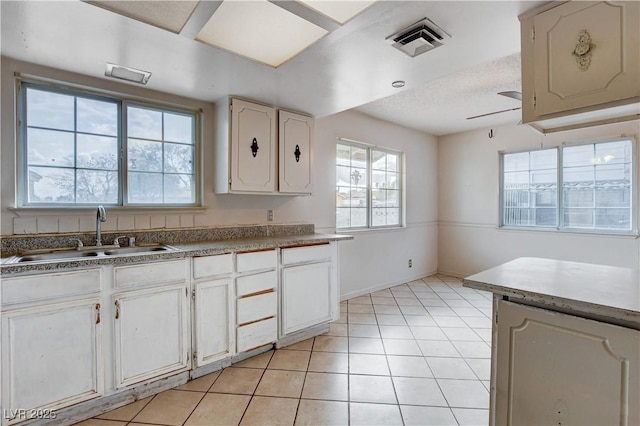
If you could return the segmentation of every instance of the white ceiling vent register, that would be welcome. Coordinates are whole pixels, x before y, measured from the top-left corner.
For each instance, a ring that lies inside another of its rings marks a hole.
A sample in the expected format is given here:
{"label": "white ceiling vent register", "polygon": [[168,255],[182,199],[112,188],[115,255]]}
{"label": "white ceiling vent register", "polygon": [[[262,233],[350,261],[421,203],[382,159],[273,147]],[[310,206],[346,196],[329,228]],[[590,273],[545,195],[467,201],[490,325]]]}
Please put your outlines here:
{"label": "white ceiling vent register", "polygon": [[424,18],[419,21],[407,27],[388,37],[386,40],[392,42],[392,46],[413,57],[434,49],[444,44],[445,40],[451,38],[449,34],[429,19]]}

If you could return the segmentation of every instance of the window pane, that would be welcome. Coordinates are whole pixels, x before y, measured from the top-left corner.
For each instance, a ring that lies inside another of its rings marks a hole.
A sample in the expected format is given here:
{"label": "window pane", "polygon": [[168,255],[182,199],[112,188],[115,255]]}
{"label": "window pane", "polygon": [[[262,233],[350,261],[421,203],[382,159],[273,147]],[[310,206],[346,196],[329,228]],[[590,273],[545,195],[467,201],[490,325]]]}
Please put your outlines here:
{"label": "window pane", "polygon": [[164,172],[186,173],[189,174],[193,173],[193,167],[194,147],[190,145],[185,145],[166,143],[164,145],[165,150],[164,157]]}
{"label": "window pane", "polygon": [[27,87],[26,91],[27,101],[26,105],[28,126],[42,127],[46,128],[64,130],[74,130],[74,96],[50,92]]}
{"label": "window pane", "polygon": [[[336,153],[336,228],[351,228],[400,225],[400,155],[377,149],[338,143]],[[367,205],[370,197],[372,205]]]}
{"label": "window pane", "polygon": [[74,167],[74,134],[69,132],[35,129],[29,128],[27,131],[27,163],[30,165],[45,165],[63,167]]}
{"label": "window pane", "polygon": [[350,172],[350,177],[352,186],[362,188],[367,188],[367,173],[366,169],[352,168]]}
{"label": "window pane", "polygon": [[118,132],[118,107],[117,103],[113,103],[85,98],[77,98],[77,131],[112,136],[117,136]]}
{"label": "window pane", "polygon": [[350,147],[346,145],[339,144],[337,145],[336,160],[336,164],[339,166],[350,166]]}
{"label": "window pane", "polygon": [[195,203],[195,197],[193,175],[178,174],[173,175],[164,175],[164,202],[176,204],[177,203],[184,204]]}
{"label": "window pane", "polygon": [[73,203],[75,190],[74,173],[72,169],[64,169],[48,167],[28,167],[28,201],[34,203]]}
{"label": "window pane", "polygon": [[161,203],[163,199],[163,183],[162,174],[158,173],[151,173],[129,172],[128,177],[129,188],[128,195],[130,203],[141,204],[154,204]]}
{"label": "window pane", "polygon": [[502,196],[503,205],[502,218],[502,224],[508,226],[557,226],[557,149],[551,149],[520,153],[504,154],[502,158],[503,163]]}
{"label": "window pane", "polygon": [[107,170],[118,170],[118,145],[117,138],[90,135],[78,134],[77,139],[77,167]]}
{"label": "window pane", "polygon": [[351,147],[351,166],[366,169],[367,165],[367,150],[362,148]]}
{"label": "window pane", "polygon": [[352,208],[350,210],[351,220],[350,218],[351,227],[367,227],[367,208]]}
{"label": "window pane", "polygon": [[579,146],[565,147],[563,151],[565,162],[563,173],[564,180],[563,191],[563,198],[565,205],[565,211],[564,215],[566,227],[594,229],[631,230],[633,224],[631,219],[632,205],[632,140],[624,140]]}
{"label": "window pane", "polygon": [[350,216],[350,209],[348,208],[344,208],[338,207],[336,210],[336,227],[339,228],[346,228],[351,227]]}
{"label": "window pane", "polygon": [[192,116],[188,115],[167,113],[165,111],[164,116],[164,140],[167,141],[177,142],[189,144],[194,144],[195,140],[193,133],[194,121]]}
{"label": "window pane", "polygon": [[118,202],[118,173],[113,171],[77,170],[77,176],[76,190],[77,196],[77,202],[82,203],[105,203],[114,204]]}
{"label": "window pane", "polygon": [[158,142],[144,141],[132,139],[129,139],[128,144],[128,164],[129,170],[134,171],[162,172],[162,163],[163,159],[162,150],[162,144]]}
{"label": "window pane", "polygon": [[129,106],[127,110],[127,128],[129,137],[147,139],[162,140],[162,133],[163,129],[162,122],[162,112],[154,110]]}

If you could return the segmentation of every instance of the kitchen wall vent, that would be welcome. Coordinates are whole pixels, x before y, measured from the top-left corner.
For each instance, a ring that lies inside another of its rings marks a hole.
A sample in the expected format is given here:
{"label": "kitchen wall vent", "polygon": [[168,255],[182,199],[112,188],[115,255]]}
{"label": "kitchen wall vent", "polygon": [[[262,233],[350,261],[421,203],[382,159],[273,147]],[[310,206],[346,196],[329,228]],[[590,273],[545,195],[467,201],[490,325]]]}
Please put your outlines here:
{"label": "kitchen wall vent", "polygon": [[400,50],[409,56],[413,57],[434,49],[443,45],[446,39],[452,38],[449,34],[429,19],[425,17],[419,21],[409,26],[386,38],[386,39],[392,43],[392,46]]}

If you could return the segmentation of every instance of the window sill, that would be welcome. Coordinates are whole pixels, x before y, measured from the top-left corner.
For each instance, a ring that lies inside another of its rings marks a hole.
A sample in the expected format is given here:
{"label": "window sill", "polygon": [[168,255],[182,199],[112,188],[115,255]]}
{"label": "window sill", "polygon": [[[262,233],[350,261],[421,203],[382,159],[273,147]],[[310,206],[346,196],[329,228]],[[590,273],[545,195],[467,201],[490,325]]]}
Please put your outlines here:
{"label": "window sill", "polygon": [[622,231],[600,230],[578,229],[560,229],[551,227],[547,228],[539,227],[524,227],[502,226],[498,226],[497,229],[507,231],[534,232],[544,232],[562,234],[567,234],[591,236],[614,237],[620,237],[637,238],[640,236],[637,230],[633,231]]}
{"label": "window sill", "polygon": [[388,232],[404,230],[408,227],[405,224],[400,226],[379,227],[371,228],[346,228],[336,229],[335,234],[344,234],[365,233]]}
{"label": "window sill", "polygon": [[[118,214],[174,214],[185,213],[189,214],[206,212],[207,208],[200,206],[189,206],[181,207],[173,206],[169,207],[159,206],[155,207],[147,206],[133,207],[135,206],[105,206],[106,211]],[[81,207],[77,206],[61,207],[40,207],[30,206],[28,207],[9,207],[8,210],[14,213],[18,216],[46,215],[77,214],[95,213],[97,206],[85,206]]]}

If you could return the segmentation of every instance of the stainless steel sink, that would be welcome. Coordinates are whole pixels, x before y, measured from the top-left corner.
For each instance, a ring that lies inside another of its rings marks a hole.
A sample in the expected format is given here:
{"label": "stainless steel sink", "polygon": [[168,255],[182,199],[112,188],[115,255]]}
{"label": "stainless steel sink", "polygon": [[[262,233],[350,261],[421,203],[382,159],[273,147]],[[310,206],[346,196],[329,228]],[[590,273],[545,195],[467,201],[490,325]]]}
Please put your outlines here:
{"label": "stainless steel sink", "polygon": [[99,248],[95,247],[85,247],[81,249],[65,249],[39,250],[35,250],[16,257],[11,263],[17,263],[64,260],[78,258],[114,257],[127,255],[164,252],[177,250],[176,248],[162,244],[151,244],[132,247],[114,247],[104,246]]}

